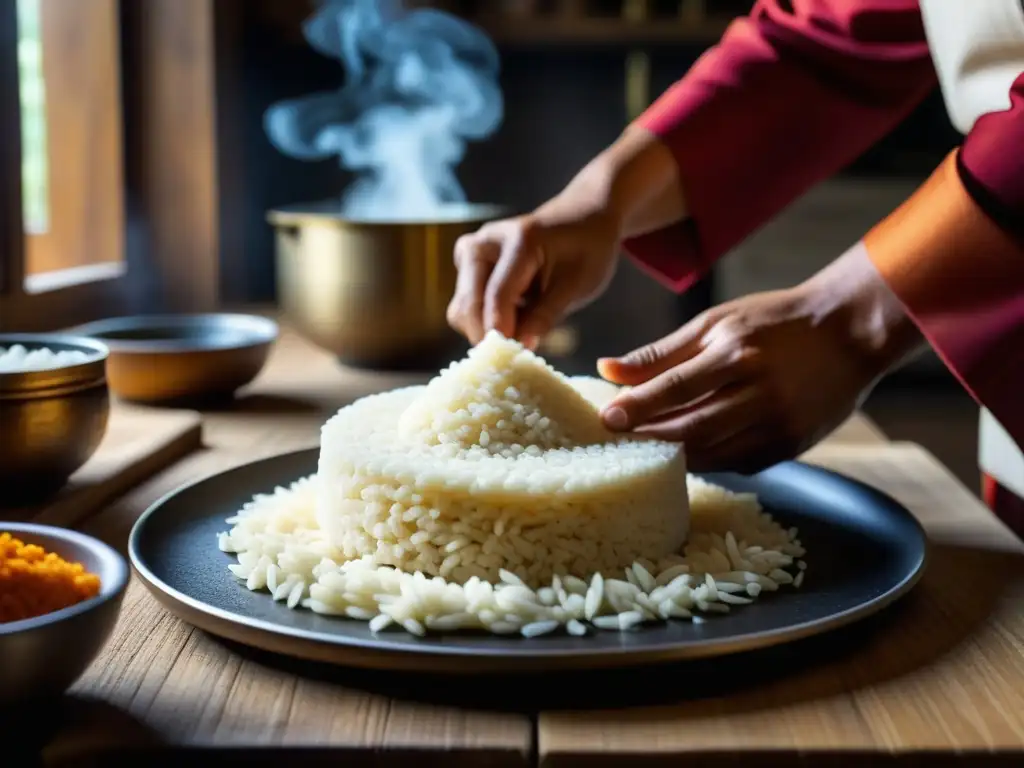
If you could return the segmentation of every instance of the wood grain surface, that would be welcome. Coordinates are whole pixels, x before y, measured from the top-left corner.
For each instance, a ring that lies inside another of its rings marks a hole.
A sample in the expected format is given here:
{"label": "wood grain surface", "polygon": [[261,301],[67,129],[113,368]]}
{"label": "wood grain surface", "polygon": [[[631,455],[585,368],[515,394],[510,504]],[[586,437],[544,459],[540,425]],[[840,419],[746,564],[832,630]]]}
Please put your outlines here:
{"label": "wood grain surface", "polygon": [[[303,761],[319,755],[325,763],[405,765],[414,760],[440,765],[544,765],[667,764],[716,765],[756,757],[759,768],[777,758],[789,765],[803,752],[888,753],[932,749],[994,749],[1024,746],[1024,627],[1019,612],[1024,561],[1015,539],[935,460],[916,446],[888,444],[871,422],[856,416],[807,457],[875,485],[899,498],[925,523],[932,539],[931,564],[920,587],[884,615],[842,633],[765,653],[640,671],[464,678],[372,673],[293,662],[224,643],[186,625],[164,611],[137,581],[130,585],[119,624],[104,651],[71,692],[43,751],[47,765],[77,764],[88,756],[144,756],[170,745],[235,748],[215,758],[241,754],[261,765],[298,752],[262,751],[262,747],[304,748]],[[123,550],[132,524],[150,503],[177,486],[260,456],[316,444],[320,424],[334,409],[369,392],[419,379],[348,371],[286,330],[264,375],[227,410],[203,413],[206,449],[196,452],[81,524],[81,528]]]}
{"label": "wood grain surface", "polygon": [[[68,719],[45,750],[46,764],[60,765],[89,753],[172,744],[195,746],[289,746],[347,748],[367,753],[386,752],[400,764],[412,754],[425,752],[449,755],[453,764],[486,757],[497,765],[526,765],[532,748],[533,725],[526,714],[460,707],[444,681],[369,675],[292,663],[225,644],[173,618],[133,577],[114,634],[101,655],[71,691]],[[187,458],[84,524],[81,529],[123,550],[132,523],[151,502],[182,484],[248,460],[247,454],[207,449]]]}
{"label": "wood grain surface", "polygon": [[[534,723],[528,714],[500,706],[465,707],[463,695],[444,680],[371,675],[292,663],[225,644],[174,619],[133,577],[115,633],[102,654],[72,690],[63,722],[44,751],[47,764],[60,765],[126,747],[146,749],[159,745],[331,747],[331,760],[350,750],[349,760],[368,757],[403,766],[410,757],[443,756],[445,766],[486,759],[498,765],[527,765],[533,748]],[[285,329],[262,376],[230,405],[218,411],[203,411],[205,448],[186,458],[79,526],[124,552],[132,524],[152,502],[181,485],[259,457],[317,444],[321,422],[334,410],[369,392],[424,380],[425,376],[391,376],[349,370]]]}
{"label": "wood grain surface", "polygon": [[199,413],[184,410],[166,411],[150,410],[114,402],[104,439],[88,462],[70,478],[67,484],[55,497],[35,507],[3,511],[4,518],[67,527],[74,527],[132,488],[201,446],[202,440],[202,423]]}
{"label": "wood grain surface", "polygon": [[[924,523],[930,538],[929,564],[919,587],[881,616],[854,629],[773,651],[701,665],[691,664],[605,681],[607,707],[541,712],[537,747],[543,766],[595,765],[609,756],[629,757],[629,765],[667,764],[684,759],[710,765],[772,753],[792,758],[809,752],[912,753],[931,750],[987,752],[1024,749],[1024,550],[1011,533],[927,452],[908,443],[871,447],[825,444],[809,454],[808,460],[840,471],[883,490],[904,503]],[[813,589],[813,573],[808,570],[808,587]]]}

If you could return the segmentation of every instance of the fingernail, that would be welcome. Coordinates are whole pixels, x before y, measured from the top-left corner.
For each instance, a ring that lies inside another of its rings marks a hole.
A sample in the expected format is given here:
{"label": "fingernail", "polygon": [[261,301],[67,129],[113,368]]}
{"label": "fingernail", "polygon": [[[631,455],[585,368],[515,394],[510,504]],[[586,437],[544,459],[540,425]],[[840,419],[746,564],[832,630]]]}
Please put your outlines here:
{"label": "fingernail", "polygon": [[608,409],[602,414],[604,422],[610,429],[617,430],[624,430],[628,428],[628,416],[623,408],[615,406]]}
{"label": "fingernail", "polygon": [[531,350],[535,350],[539,343],[539,336],[532,334],[523,337],[522,344],[527,348]]}

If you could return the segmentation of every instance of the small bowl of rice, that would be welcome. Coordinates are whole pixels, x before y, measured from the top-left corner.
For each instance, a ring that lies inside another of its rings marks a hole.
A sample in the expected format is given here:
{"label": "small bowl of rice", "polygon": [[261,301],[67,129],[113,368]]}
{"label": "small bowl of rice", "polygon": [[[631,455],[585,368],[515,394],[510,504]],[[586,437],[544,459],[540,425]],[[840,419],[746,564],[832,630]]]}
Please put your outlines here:
{"label": "small bowl of rice", "polygon": [[57,334],[0,334],[0,488],[0,507],[19,506],[44,500],[62,488],[68,480],[95,452],[106,432],[110,407],[106,373],[107,347],[101,343],[87,338]]}
{"label": "small bowl of rice", "polygon": [[0,720],[4,711],[53,700],[63,694],[84,672],[100,652],[114,628],[130,574],[123,556],[101,541],[78,532],[49,526],[0,522],[0,695]]}

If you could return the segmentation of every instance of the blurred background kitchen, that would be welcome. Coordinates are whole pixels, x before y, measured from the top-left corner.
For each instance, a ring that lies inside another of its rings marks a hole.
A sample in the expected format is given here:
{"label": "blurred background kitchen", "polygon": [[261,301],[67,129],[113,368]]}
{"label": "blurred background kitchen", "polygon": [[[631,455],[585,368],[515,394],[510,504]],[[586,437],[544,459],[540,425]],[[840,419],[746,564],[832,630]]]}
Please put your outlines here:
{"label": "blurred background kitchen", "polygon": [[[7,122],[0,102],[0,242],[0,329],[50,329],[127,311],[199,311],[225,306],[272,304],[279,299],[278,251],[283,242],[268,218],[273,211],[336,199],[353,179],[342,152],[301,152],[269,131],[268,108],[343,87],[346,67],[317,50],[302,30],[316,4],[302,0],[0,0],[0,99],[17,98],[21,125]],[[524,211],[557,192],[578,168],[616,137],[626,123],[684,72],[750,2],[738,0],[471,0],[427,3],[480,25],[500,53],[500,103],[454,170],[468,200]],[[792,285],[834,258],[907,195],[958,141],[936,90],[902,126],[839,176],[821,185],[721,262],[703,286],[677,298],[625,263],[606,297],[576,317],[548,343],[565,369],[590,373],[595,356],[621,352],[664,334],[712,303],[753,291]],[[977,488],[977,409],[933,357],[926,357],[882,383],[865,408],[892,438],[914,440],[928,447],[973,490]],[[17,240],[24,258],[10,258]],[[756,131],[756,114],[744,118]]]}

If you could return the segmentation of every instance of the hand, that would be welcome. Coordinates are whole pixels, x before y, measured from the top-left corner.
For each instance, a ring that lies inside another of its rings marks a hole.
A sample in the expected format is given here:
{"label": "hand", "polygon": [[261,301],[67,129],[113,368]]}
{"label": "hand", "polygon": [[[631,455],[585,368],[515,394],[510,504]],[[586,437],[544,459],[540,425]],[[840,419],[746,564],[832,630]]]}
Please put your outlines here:
{"label": "hand", "polygon": [[607,288],[615,269],[620,240],[658,229],[685,218],[686,205],[673,154],[656,136],[634,124],[621,137],[584,167],[559,195],[529,215],[492,223],[458,241],[455,255],[458,272],[457,288],[448,309],[448,321],[474,344],[493,328],[532,347],[565,316],[595,299]]}
{"label": "hand", "polygon": [[492,328],[534,349],[540,338],[567,315],[595,299],[605,290],[613,275],[616,264],[620,229],[613,217],[598,209],[584,205],[567,194],[554,199],[530,215],[489,223],[475,233],[460,238],[454,251],[458,275],[456,290],[447,310],[448,322],[475,344]]}
{"label": "hand", "polygon": [[627,430],[686,443],[690,470],[754,472],[801,453],[835,428],[856,409],[880,376],[922,343],[921,337],[871,265],[862,248],[855,248],[823,273],[798,288],[751,295],[711,309],[668,336],[618,359],[600,360],[600,374],[614,383],[633,386],[605,406],[601,413],[610,429]]}

